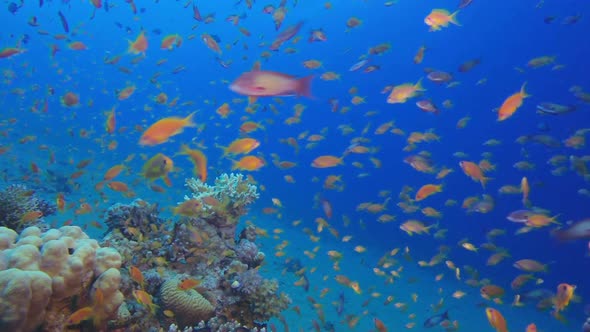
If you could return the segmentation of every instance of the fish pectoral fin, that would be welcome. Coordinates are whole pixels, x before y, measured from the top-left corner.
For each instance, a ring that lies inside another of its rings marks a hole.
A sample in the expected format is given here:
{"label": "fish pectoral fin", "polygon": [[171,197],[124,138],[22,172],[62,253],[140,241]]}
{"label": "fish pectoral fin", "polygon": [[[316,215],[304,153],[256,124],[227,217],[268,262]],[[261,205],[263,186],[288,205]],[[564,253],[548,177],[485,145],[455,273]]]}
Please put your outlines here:
{"label": "fish pectoral fin", "polygon": [[170,178],[169,179],[168,175],[165,175],[163,178],[163,179],[165,183],[168,187],[171,187],[172,185]]}

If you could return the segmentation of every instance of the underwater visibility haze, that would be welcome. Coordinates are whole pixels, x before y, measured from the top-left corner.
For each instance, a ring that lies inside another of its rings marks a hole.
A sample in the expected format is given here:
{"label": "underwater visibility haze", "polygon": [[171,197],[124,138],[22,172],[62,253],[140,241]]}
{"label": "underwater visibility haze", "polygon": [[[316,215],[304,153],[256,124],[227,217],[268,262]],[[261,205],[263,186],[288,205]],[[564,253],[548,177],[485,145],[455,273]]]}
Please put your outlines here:
{"label": "underwater visibility haze", "polygon": [[4,0],[0,12],[0,72],[0,332],[59,331],[512,331],[590,331],[590,152],[586,140],[590,134],[590,2],[581,0],[317,0]]}

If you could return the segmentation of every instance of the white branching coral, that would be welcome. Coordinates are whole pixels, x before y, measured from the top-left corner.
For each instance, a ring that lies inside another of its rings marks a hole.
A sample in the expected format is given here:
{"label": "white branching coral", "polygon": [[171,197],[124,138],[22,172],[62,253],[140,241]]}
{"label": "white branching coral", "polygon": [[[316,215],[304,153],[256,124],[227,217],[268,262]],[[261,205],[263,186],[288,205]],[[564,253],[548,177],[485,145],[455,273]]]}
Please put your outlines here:
{"label": "white branching coral", "polygon": [[[184,200],[197,199],[203,203],[203,199],[207,197],[212,197],[221,202],[228,201],[228,205],[236,207],[249,205],[255,201],[259,196],[256,186],[252,184],[241,174],[230,174],[224,173],[215,179],[214,185],[211,186],[201,181],[200,179],[192,178],[186,180],[186,185],[192,192],[191,196],[185,195]],[[205,208],[208,204],[203,204]]]}

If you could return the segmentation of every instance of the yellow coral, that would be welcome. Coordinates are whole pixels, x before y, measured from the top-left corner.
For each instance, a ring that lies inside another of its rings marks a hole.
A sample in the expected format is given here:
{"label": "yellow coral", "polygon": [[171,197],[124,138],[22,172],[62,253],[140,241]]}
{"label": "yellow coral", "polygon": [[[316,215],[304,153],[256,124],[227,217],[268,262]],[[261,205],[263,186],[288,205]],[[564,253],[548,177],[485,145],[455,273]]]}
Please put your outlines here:
{"label": "yellow coral", "polygon": [[164,309],[172,310],[180,326],[185,326],[194,325],[203,320],[209,319],[214,314],[214,308],[211,303],[195,290],[194,289],[182,290],[178,287],[181,281],[177,278],[171,278],[162,284],[160,290],[161,300],[164,305]]}

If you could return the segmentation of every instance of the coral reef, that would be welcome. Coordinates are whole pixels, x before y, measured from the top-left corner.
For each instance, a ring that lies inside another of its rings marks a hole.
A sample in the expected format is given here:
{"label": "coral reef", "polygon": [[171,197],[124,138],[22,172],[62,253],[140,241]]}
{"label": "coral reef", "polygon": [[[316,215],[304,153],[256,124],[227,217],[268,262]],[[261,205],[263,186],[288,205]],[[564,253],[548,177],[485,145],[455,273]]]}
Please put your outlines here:
{"label": "coral reef", "polygon": [[105,214],[104,221],[108,228],[107,233],[116,229],[123,232],[121,233],[128,239],[138,238],[141,233],[149,232],[152,225],[161,225],[166,221],[159,217],[159,213],[157,204],[150,205],[146,202],[140,199],[136,199],[129,205],[120,204],[120,203],[115,204],[108,209]]}
{"label": "coral reef", "polygon": [[[288,307],[290,300],[286,294],[280,293],[277,281],[265,279],[259,271],[265,257],[256,243],[257,227],[248,224],[238,235],[237,230],[240,216],[247,212],[247,208],[258,196],[257,188],[239,174],[224,174],[216,179],[212,187],[194,178],[186,181],[193,194],[184,200],[196,199],[200,201],[198,213],[191,213],[191,217],[181,216],[174,221],[159,218],[157,207],[139,199],[128,205],[116,204],[107,211],[105,218],[109,229],[102,242],[121,253],[125,265],[141,271],[141,276],[131,276],[130,270],[122,270],[122,290],[127,300],[123,307],[128,310],[126,322],[120,322],[117,326],[143,331],[166,322],[175,330],[194,328],[198,331],[263,331],[268,320]],[[178,286],[188,279],[194,281],[194,285],[189,288]],[[137,292],[147,292],[149,299],[137,299]],[[154,312],[148,308],[147,300],[150,308],[158,307]]]}
{"label": "coral reef", "polygon": [[[123,299],[123,294],[119,291],[121,258],[113,248],[100,248],[96,240],[90,239],[79,227],[65,226],[58,229],[51,229],[45,232],[36,227],[28,227],[19,234],[13,230],[5,227],[0,227],[0,330],[20,332],[35,331],[40,327],[45,331],[64,331],[73,312],[83,307],[92,305],[95,321],[106,325],[106,320],[115,316]],[[100,301],[94,299],[99,289],[102,295]]]}
{"label": "coral reef", "polygon": [[228,237],[235,236],[235,231],[239,217],[246,213],[246,207],[255,201],[259,196],[256,186],[252,184],[241,174],[236,174],[232,173],[228,175],[224,173],[215,179],[214,187],[209,185],[196,178],[187,179],[186,185],[192,192],[192,196],[184,196],[185,200],[195,199],[201,202],[203,209],[201,217],[218,228],[224,236]]}
{"label": "coral reef", "polygon": [[40,218],[54,214],[56,211],[56,206],[38,197],[34,191],[23,185],[18,184],[14,184],[0,190],[0,226],[4,226],[12,229],[18,232],[29,226],[34,226],[38,224]]}
{"label": "coral reef", "polygon": [[[257,322],[265,322],[274,317],[278,317],[281,312],[287,308],[291,301],[285,293],[278,293],[278,282],[275,280],[268,280],[264,279],[256,287],[252,287],[248,296],[243,296],[232,306],[226,308],[226,315],[239,321],[247,326],[255,326]],[[247,312],[247,315],[242,314]]]}
{"label": "coral reef", "polygon": [[214,313],[214,308],[211,303],[195,290],[191,289],[183,290],[179,288],[181,280],[177,278],[173,278],[166,281],[161,285],[160,292],[160,299],[163,305],[163,308],[170,310],[175,313],[176,319],[181,326],[194,325],[202,320],[206,320],[212,317]]}

